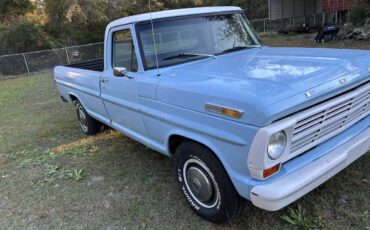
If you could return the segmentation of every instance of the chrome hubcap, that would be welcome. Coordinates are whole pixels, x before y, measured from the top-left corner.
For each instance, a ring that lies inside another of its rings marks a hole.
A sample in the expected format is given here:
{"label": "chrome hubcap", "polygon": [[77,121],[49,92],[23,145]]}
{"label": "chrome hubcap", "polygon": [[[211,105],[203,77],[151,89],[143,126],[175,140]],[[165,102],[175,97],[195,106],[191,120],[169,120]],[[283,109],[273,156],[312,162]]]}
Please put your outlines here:
{"label": "chrome hubcap", "polygon": [[214,179],[213,175],[208,168],[204,163],[198,160],[194,159],[190,159],[184,164],[183,172],[185,180],[185,184],[189,192],[196,201],[201,205],[206,208],[212,208],[216,206],[220,198],[218,186]]}
{"label": "chrome hubcap", "polygon": [[201,202],[205,202],[209,201],[212,197],[213,193],[213,187],[210,180],[209,179],[206,175],[206,174],[196,167],[191,167],[187,170],[186,175],[186,179],[188,183],[189,187],[192,192]]}
{"label": "chrome hubcap", "polygon": [[82,129],[82,130],[86,132],[88,129],[87,121],[85,113],[82,107],[80,105],[78,108],[78,112],[80,125]]}

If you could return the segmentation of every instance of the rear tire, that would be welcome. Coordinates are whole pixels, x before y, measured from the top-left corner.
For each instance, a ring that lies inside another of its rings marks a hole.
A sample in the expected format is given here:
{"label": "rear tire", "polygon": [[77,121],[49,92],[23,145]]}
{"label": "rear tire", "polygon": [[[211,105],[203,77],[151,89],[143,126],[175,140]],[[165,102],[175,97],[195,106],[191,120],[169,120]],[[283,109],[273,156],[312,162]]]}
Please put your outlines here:
{"label": "rear tire", "polygon": [[85,135],[94,135],[101,131],[103,126],[102,125],[100,122],[90,116],[86,111],[79,101],[77,101],[76,104],[76,108],[77,116],[79,123],[80,127],[82,131]]}
{"label": "rear tire", "polygon": [[215,223],[224,223],[240,216],[246,208],[246,200],[244,199],[238,194],[229,178],[229,177],[223,166],[213,152],[204,146],[195,142],[185,141],[178,146],[174,158],[174,164],[177,181],[186,199],[196,213],[203,218]]}

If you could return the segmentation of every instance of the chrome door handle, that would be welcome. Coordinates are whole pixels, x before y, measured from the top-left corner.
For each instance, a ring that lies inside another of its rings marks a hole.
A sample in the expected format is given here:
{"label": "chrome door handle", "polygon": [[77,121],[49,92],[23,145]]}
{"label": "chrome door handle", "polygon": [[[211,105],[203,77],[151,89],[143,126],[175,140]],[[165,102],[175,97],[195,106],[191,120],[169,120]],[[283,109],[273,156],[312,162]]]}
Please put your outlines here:
{"label": "chrome door handle", "polygon": [[128,79],[133,79],[135,77],[133,75],[127,74],[124,76]]}
{"label": "chrome door handle", "polygon": [[100,78],[100,82],[103,83],[105,83],[109,81],[109,79],[107,78]]}

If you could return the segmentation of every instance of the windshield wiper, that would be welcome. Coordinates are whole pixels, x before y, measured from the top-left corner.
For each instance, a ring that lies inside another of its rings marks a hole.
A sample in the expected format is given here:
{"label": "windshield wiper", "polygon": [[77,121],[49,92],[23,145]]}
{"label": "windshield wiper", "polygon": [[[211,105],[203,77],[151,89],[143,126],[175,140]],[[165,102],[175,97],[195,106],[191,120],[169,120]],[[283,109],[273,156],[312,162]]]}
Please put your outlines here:
{"label": "windshield wiper", "polygon": [[236,51],[237,51],[253,48],[257,48],[261,46],[258,45],[251,45],[247,46],[236,46],[232,48],[228,49],[225,50],[217,54],[224,54]]}
{"label": "windshield wiper", "polygon": [[189,53],[183,53],[179,54],[167,57],[161,60],[167,61],[168,60],[183,58],[201,57],[209,57],[214,59],[218,58],[214,55],[212,54],[205,54]]}

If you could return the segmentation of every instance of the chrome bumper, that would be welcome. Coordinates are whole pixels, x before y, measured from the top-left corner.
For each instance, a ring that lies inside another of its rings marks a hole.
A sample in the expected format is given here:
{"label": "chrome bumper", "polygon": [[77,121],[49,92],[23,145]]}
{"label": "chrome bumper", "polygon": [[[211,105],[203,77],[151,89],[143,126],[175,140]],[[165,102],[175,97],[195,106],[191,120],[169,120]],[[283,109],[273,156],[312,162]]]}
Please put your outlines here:
{"label": "chrome bumper", "polygon": [[254,205],[260,208],[270,211],[276,211],[288,205],[314,189],[328,180],[370,150],[370,127],[363,132],[341,146],[330,152],[312,163],[281,179],[270,184],[255,186],[251,191],[251,200]]}

